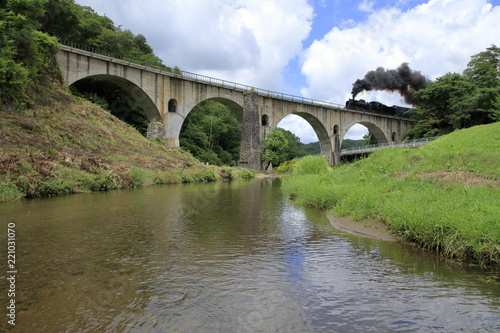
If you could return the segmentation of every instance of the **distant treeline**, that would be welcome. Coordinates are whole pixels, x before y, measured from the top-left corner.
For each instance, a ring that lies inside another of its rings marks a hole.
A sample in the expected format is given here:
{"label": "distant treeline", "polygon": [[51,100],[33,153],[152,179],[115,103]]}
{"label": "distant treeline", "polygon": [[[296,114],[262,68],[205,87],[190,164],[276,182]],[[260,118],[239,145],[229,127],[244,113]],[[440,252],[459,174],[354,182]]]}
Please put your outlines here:
{"label": "distant treeline", "polygon": [[[302,149],[308,153],[308,155],[317,155],[321,154],[321,149],[319,141],[315,142],[313,142],[306,144],[302,144]],[[341,149],[353,148],[360,147],[366,145],[367,141],[366,139],[355,140],[349,139],[343,139]]]}

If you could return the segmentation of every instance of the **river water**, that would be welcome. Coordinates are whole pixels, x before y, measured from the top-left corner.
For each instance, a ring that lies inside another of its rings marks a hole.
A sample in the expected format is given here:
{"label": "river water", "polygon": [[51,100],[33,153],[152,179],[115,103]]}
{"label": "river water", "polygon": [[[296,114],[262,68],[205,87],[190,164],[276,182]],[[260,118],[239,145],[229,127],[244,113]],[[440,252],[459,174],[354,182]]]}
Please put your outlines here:
{"label": "river water", "polygon": [[324,213],[294,205],[280,191],[280,179],[259,179],[242,182],[166,186],[0,204],[1,229],[2,309],[0,331],[13,329],[7,322],[7,278],[6,231],[8,223],[15,223],[16,241],[16,321],[15,332],[494,332],[500,331],[500,289],[493,274],[452,266],[432,255],[400,244],[357,237],[336,229],[330,224]]}

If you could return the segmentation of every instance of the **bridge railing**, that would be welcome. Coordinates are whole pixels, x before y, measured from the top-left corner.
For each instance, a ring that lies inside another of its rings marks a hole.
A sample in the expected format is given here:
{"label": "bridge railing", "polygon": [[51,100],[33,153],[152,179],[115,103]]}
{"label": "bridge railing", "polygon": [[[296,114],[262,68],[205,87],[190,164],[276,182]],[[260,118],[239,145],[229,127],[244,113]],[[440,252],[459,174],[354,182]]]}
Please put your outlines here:
{"label": "bridge railing", "polygon": [[386,148],[414,148],[419,147],[426,144],[439,138],[440,136],[432,137],[419,139],[407,140],[399,142],[392,142],[380,144],[371,145],[360,147],[346,148],[341,150],[341,154],[342,156],[346,155],[350,155],[368,153],[381,149]]}
{"label": "bridge railing", "polygon": [[[212,85],[243,92],[255,92],[262,96],[278,99],[328,108],[345,109],[344,105],[283,93],[259,88],[221,79],[176,69],[169,71],[154,65],[141,65],[125,59],[121,59],[120,55],[113,55],[108,52],[104,52],[92,47],[89,47],[66,41],[62,41],[61,49],[89,56],[95,58],[104,60],[132,67],[162,74],[167,76],[176,77],[201,83],[206,83]],[[361,111],[350,110],[351,112],[370,113]]]}
{"label": "bridge railing", "polygon": [[[225,80],[185,71],[176,68],[169,71],[158,67],[158,65],[141,65],[125,59],[120,59],[120,55],[113,55],[108,52],[104,52],[92,47],[89,47],[66,41],[62,41],[61,49],[99,59],[131,67],[149,71],[172,77],[176,77],[200,83],[204,83],[246,93],[251,92],[255,92],[262,96],[293,102],[332,109],[345,109],[344,105],[283,93],[254,87]],[[373,114],[373,112],[349,109],[349,112],[367,114]],[[385,117],[396,118],[402,118],[397,115],[385,115]],[[408,122],[413,120],[405,118]]]}

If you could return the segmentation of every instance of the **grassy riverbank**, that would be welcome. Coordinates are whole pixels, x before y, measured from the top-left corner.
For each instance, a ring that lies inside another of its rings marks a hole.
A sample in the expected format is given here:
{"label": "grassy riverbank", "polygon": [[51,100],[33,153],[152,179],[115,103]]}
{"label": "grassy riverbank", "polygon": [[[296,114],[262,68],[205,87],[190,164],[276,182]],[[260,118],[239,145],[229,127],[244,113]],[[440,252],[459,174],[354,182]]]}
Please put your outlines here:
{"label": "grassy riverbank", "polygon": [[229,179],[253,177],[252,173],[244,169],[206,166],[181,149],[165,147],[163,143],[149,141],[133,128],[104,110],[84,100],[70,95],[64,88],[56,86],[44,103],[35,105],[23,111],[10,111],[0,110],[0,201],[76,193],[172,183],[214,181],[220,179]]}
{"label": "grassy riverbank", "polygon": [[284,180],[284,190],[299,203],[330,210],[336,215],[350,216],[365,223],[370,220],[382,220],[402,240],[413,241],[428,249],[434,250],[450,258],[468,260],[484,266],[500,264],[500,122],[489,125],[483,125],[455,132],[417,149],[387,149],[376,152],[369,157],[356,163],[342,166],[321,173],[296,175]]}

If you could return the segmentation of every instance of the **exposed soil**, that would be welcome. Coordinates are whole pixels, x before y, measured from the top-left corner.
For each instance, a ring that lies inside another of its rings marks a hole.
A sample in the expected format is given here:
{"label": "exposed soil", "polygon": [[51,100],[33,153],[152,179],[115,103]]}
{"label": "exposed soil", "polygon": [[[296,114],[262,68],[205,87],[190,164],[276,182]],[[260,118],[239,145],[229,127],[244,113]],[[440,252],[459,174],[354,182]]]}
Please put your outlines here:
{"label": "exposed soil", "polygon": [[[418,177],[424,179],[435,179],[443,182],[447,184],[460,184],[464,186],[476,187],[478,188],[492,186],[490,187],[496,188],[500,187],[500,181],[486,178],[480,176],[474,173],[463,171],[452,172],[450,171],[436,171],[438,172],[426,173],[420,173],[415,175]],[[396,177],[403,178],[409,176],[409,173],[405,172],[396,173]]]}
{"label": "exposed soil", "polygon": [[356,221],[351,218],[347,217],[340,217],[334,216],[329,214],[328,217],[332,225],[337,228],[343,231],[359,236],[367,238],[377,239],[387,241],[397,241],[397,238],[391,233],[386,224],[382,222],[378,221]]}

